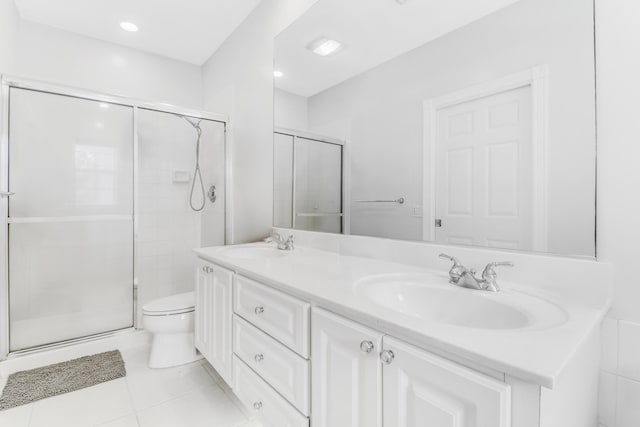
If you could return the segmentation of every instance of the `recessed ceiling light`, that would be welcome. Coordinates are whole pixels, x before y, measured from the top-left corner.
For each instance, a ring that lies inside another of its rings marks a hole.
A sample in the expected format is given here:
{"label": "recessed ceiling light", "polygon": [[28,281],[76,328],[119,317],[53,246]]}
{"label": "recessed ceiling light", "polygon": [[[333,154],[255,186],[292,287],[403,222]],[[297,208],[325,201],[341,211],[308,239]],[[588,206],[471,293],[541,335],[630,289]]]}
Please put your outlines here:
{"label": "recessed ceiling light", "polygon": [[277,78],[285,76],[283,72],[278,70],[274,70],[273,75]]}
{"label": "recessed ceiling light", "polygon": [[121,22],[120,25],[121,28],[126,31],[133,32],[137,32],[139,28],[138,27],[138,26],[133,23],[129,22]]}
{"label": "recessed ceiling light", "polygon": [[101,102],[100,104],[99,102],[99,107],[104,109],[108,109],[109,108],[109,104],[107,103]]}
{"label": "recessed ceiling light", "polygon": [[322,56],[327,56],[338,51],[343,48],[343,44],[338,41],[324,37],[321,37],[306,47],[316,54]]}

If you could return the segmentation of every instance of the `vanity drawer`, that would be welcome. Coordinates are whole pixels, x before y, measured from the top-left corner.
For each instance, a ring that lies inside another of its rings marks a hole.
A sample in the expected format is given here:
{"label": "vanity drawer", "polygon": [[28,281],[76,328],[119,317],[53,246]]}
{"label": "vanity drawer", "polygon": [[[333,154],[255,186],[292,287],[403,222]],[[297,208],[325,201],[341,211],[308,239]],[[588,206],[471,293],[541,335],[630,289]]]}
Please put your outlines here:
{"label": "vanity drawer", "polygon": [[305,415],[309,415],[309,361],[302,358],[287,348],[259,330],[249,323],[236,315],[234,315],[234,334],[233,343],[234,353],[257,373],[279,393]]}
{"label": "vanity drawer", "polygon": [[239,275],[234,275],[234,312],[305,358],[309,358],[309,318],[310,304],[304,302],[249,279]]}
{"label": "vanity drawer", "polygon": [[309,427],[309,419],[300,413],[236,356],[234,356],[233,371],[234,369],[234,379],[233,390],[236,395],[258,418],[263,423],[265,427]]}

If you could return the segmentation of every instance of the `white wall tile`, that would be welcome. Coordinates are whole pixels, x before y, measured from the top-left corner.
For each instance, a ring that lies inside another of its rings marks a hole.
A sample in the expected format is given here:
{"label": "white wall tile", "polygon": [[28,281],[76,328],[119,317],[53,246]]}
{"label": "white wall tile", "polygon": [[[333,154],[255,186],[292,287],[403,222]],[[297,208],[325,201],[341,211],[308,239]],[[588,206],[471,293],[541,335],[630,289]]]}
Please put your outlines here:
{"label": "white wall tile", "polygon": [[618,323],[617,319],[609,318],[604,318],[601,328],[601,369],[611,373],[617,373],[618,363]]}
{"label": "white wall tile", "polygon": [[636,427],[640,426],[640,382],[618,377],[617,386],[617,406],[616,427]]}
{"label": "white wall tile", "polygon": [[624,321],[619,321],[619,339],[618,374],[624,377],[640,381],[640,324]]}
{"label": "white wall tile", "polygon": [[598,419],[599,423],[612,427],[615,426],[615,418],[617,390],[617,378],[614,374],[601,371],[599,379],[599,391],[598,414]]}

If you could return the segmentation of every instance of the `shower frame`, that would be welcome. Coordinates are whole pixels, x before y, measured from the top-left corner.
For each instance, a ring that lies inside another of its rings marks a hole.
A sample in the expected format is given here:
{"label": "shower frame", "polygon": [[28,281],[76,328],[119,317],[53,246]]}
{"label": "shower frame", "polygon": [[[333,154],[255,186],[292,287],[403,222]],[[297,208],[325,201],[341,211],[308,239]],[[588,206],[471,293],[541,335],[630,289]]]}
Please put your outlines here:
{"label": "shower frame", "polygon": [[[176,105],[148,101],[76,88],[8,75],[0,75],[0,193],[8,191],[9,167],[9,92],[11,88],[26,89],[56,95],[114,104],[132,108],[133,116],[133,133],[132,137],[133,151],[133,224],[134,236],[138,234],[139,181],[138,176],[138,111],[142,109],[179,115],[222,123],[224,127],[225,206],[224,223],[224,243],[228,244],[233,241],[232,230],[232,204],[233,198],[231,182],[232,171],[231,142],[231,135],[228,115],[181,107]],[[74,344],[138,328],[137,303],[137,284],[132,284],[134,288],[133,315],[133,326],[115,331],[102,333],[13,352],[9,352],[9,319],[10,321],[8,262],[9,251],[8,244],[8,204],[9,196],[0,196],[0,362],[15,355],[30,353],[44,349]],[[134,258],[133,265],[135,279],[138,263],[137,240],[135,236],[132,241]]]}

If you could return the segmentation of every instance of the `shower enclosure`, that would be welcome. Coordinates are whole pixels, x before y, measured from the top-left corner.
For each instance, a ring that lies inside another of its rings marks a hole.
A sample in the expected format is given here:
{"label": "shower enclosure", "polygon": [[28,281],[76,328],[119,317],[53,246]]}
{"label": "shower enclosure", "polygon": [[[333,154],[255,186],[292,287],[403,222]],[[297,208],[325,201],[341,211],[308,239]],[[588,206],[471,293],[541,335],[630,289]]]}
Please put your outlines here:
{"label": "shower enclosure", "polygon": [[3,264],[0,291],[0,360],[11,353],[134,327],[139,322],[138,308],[149,300],[193,289],[195,268],[191,248],[200,246],[225,244],[226,151],[225,146],[226,119],[222,116],[86,93],[3,77],[2,86],[3,110],[0,187],[2,260]]}
{"label": "shower enclosure", "polygon": [[290,129],[276,128],[274,135],[274,199],[273,222],[274,226],[304,230],[338,233],[346,231],[347,218],[343,210],[345,197],[343,181],[344,169],[344,142],[336,139]]}

